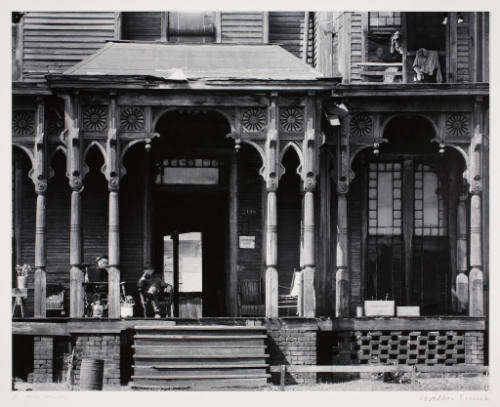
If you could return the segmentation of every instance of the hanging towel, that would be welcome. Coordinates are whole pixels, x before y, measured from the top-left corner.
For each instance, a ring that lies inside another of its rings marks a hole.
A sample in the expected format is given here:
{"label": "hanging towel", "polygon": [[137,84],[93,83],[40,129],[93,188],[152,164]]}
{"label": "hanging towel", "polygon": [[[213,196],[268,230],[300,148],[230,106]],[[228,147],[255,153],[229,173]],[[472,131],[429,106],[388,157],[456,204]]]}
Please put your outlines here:
{"label": "hanging towel", "polygon": [[421,48],[417,50],[415,58],[413,65],[413,68],[417,74],[417,79],[422,80],[425,75],[422,74],[433,75],[436,70],[436,83],[442,83],[442,75],[439,60],[439,55],[438,51],[434,50],[428,50],[424,48]]}

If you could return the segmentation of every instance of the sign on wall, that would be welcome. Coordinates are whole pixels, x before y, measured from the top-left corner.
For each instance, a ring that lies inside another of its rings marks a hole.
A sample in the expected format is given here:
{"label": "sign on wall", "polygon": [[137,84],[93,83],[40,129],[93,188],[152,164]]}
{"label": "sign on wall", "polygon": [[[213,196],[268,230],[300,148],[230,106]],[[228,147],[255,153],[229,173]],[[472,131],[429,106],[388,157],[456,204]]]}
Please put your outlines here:
{"label": "sign on wall", "polygon": [[255,236],[239,236],[239,248],[244,249],[255,249]]}

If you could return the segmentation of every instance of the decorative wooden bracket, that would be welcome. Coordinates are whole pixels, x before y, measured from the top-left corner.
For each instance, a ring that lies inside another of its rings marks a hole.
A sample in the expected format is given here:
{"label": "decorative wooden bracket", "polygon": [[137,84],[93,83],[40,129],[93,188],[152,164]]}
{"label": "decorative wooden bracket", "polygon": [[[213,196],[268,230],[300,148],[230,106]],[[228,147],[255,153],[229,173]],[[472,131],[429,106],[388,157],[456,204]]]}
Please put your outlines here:
{"label": "decorative wooden bracket", "polygon": [[121,165],[119,157],[119,147],[117,125],[117,106],[116,95],[111,95],[110,101],[108,107],[109,111],[108,118],[108,129],[106,147],[106,160],[104,169],[104,173],[108,183],[108,187],[110,191],[118,191],[121,175]]}
{"label": "decorative wooden bracket", "polygon": [[265,145],[265,161],[263,169],[263,175],[266,185],[266,189],[269,191],[276,191],[278,188],[279,180],[282,173],[279,163],[279,146],[278,123],[278,115],[276,101],[276,95],[272,95],[268,109],[269,123]]}
{"label": "decorative wooden bracket", "polygon": [[81,191],[83,188],[83,180],[85,173],[83,162],[83,152],[81,135],[79,125],[79,97],[76,93],[75,95],[64,95],[63,98],[65,102],[65,129],[61,135],[62,142],[66,145],[67,153],[67,175],[70,187],[73,191]]}
{"label": "decorative wooden bracket", "polygon": [[318,114],[319,108],[312,97],[307,97],[305,113],[306,117],[306,126],[302,149],[304,162],[300,173],[303,183],[304,192],[311,192],[315,189],[316,183],[316,178],[319,168],[319,143],[317,142],[318,118]]}
{"label": "decorative wooden bracket", "polygon": [[45,129],[45,102],[43,98],[39,97],[37,100],[37,105],[35,114],[36,126],[35,140],[33,154],[34,152],[34,166],[30,171],[29,175],[35,186],[35,192],[39,195],[45,194],[47,189],[47,143]]}

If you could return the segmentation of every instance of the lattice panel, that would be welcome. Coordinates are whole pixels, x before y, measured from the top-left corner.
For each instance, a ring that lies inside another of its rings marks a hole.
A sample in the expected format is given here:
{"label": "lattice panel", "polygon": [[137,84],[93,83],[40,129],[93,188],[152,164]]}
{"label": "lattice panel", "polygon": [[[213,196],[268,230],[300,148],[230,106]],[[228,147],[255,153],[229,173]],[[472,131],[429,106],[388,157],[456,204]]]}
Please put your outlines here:
{"label": "lattice panel", "polygon": [[343,332],[338,334],[336,345],[333,349],[333,362],[340,364],[398,364],[413,365],[417,364],[432,365],[442,364],[451,365],[465,363],[465,336],[463,331],[356,331],[352,332]]}

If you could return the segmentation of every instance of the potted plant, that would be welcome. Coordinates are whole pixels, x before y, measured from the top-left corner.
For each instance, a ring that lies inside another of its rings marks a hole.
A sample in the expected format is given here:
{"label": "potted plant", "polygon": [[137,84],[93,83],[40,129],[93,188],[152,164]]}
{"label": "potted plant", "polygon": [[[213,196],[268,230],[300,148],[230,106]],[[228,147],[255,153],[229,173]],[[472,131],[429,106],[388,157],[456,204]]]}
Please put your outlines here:
{"label": "potted plant", "polygon": [[17,281],[17,288],[21,289],[25,289],[27,286],[27,279],[28,275],[31,271],[32,270],[30,265],[28,264],[24,264],[22,265],[16,265]]}

